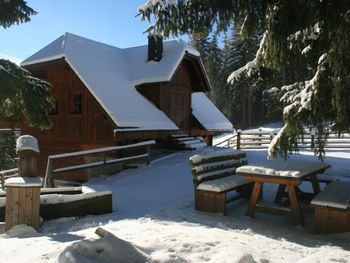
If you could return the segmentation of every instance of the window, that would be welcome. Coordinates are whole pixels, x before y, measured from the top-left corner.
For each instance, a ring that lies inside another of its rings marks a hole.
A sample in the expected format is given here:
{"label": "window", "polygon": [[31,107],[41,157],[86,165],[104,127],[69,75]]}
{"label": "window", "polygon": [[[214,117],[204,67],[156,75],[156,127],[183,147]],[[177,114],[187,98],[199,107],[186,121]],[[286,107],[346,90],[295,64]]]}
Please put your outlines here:
{"label": "window", "polygon": [[58,115],[59,111],[59,102],[57,98],[54,98],[54,101],[53,106],[49,109],[48,114],[51,115]]}
{"label": "window", "polygon": [[73,94],[71,99],[71,109],[70,113],[73,114],[81,114],[82,112],[82,94]]}

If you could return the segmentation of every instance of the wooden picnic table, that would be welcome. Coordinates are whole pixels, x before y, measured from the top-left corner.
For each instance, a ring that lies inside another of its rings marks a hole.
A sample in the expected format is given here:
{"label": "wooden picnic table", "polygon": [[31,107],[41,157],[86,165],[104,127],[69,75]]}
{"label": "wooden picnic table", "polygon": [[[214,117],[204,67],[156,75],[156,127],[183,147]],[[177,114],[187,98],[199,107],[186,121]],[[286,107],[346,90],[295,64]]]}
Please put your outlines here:
{"label": "wooden picnic table", "polygon": [[[331,166],[324,162],[317,161],[276,159],[267,161],[261,164],[253,165],[245,165],[238,168],[237,167],[236,174],[246,176],[248,180],[255,182],[246,213],[247,216],[254,217],[255,211],[275,213],[279,214],[292,216],[296,224],[304,225],[304,219],[302,211],[300,207],[299,199],[296,190],[303,180],[309,178],[312,184],[314,195],[318,194],[320,191],[320,186],[317,177],[317,173],[322,173]],[[282,192],[287,188],[291,208],[271,206],[260,204],[258,202],[263,183],[267,183],[278,184],[279,186],[275,200],[280,200]]]}

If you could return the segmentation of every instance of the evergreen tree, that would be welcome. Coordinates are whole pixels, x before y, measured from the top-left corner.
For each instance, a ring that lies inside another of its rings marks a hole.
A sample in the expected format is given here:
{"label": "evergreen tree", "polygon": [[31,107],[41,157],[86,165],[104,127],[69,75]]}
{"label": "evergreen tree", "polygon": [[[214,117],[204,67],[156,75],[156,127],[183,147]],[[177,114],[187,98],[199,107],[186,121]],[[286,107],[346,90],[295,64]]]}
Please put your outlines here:
{"label": "evergreen tree", "polygon": [[221,109],[225,108],[224,107],[225,96],[223,84],[223,79],[221,74],[222,66],[222,61],[221,50],[218,46],[218,40],[216,35],[213,35],[210,41],[209,45],[209,49],[207,58],[205,62],[205,67],[207,71],[208,76],[211,83],[212,89],[211,93],[209,95],[210,99]]}
{"label": "evergreen tree", "polygon": [[251,72],[258,71],[262,78],[266,72],[279,72],[283,75],[287,72],[289,77],[284,79],[285,85],[280,90],[284,93],[281,99],[285,103],[284,114],[284,126],[271,147],[270,157],[279,153],[285,156],[291,150],[295,148],[297,138],[302,132],[302,125],[312,125],[316,127],[319,135],[316,144],[315,153],[322,157],[324,153],[324,135],[326,131],[325,122],[332,122],[331,128],[339,132],[350,129],[350,67],[350,0],[311,0],[307,1],[273,0],[256,1],[236,0],[211,1],[207,0],[179,1],[168,0],[158,1],[150,0],[139,9],[142,19],[150,20],[153,15],[156,21],[153,27],[167,36],[198,32],[214,28],[218,31],[227,30],[233,22],[242,22],[241,34],[245,37],[258,32],[264,32],[256,57],[241,70],[232,75],[229,81],[234,82],[238,73],[246,72],[247,77],[255,76]]}
{"label": "evergreen tree", "polygon": [[0,171],[3,170],[7,170],[13,168],[17,166],[16,155],[16,141],[17,137],[14,130],[9,130],[7,131],[1,131],[0,134]]}
{"label": "evergreen tree", "polygon": [[208,57],[209,49],[209,38],[207,33],[205,32],[203,33],[193,33],[189,36],[189,40],[190,44],[200,52],[201,58],[205,65]]}
{"label": "evergreen tree", "polygon": [[[52,124],[47,116],[47,112],[53,104],[54,100],[50,93],[51,86],[48,83],[32,77],[30,73],[26,70],[7,60],[0,59],[0,116],[9,118],[15,120],[23,119],[31,126],[38,126],[42,128],[49,128]],[[22,0],[0,0],[0,26],[6,28],[12,25],[30,21],[30,16],[37,14],[34,10],[27,6],[26,2]]]}

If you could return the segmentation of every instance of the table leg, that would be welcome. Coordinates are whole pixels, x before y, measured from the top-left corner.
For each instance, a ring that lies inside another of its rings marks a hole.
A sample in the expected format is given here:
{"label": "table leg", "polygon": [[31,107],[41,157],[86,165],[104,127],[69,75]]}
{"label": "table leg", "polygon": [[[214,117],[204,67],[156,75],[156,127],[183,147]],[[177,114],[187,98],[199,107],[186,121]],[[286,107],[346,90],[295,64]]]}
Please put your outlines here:
{"label": "table leg", "polygon": [[295,191],[296,187],[293,185],[289,185],[287,186],[289,198],[291,206],[292,212],[294,219],[295,223],[300,224],[303,226],[304,226],[304,220],[303,216],[298,199],[297,200],[296,189]]}
{"label": "table leg", "polygon": [[310,180],[312,184],[313,189],[316,196],[320,191],[320,185],[316,174],[312,174],[311,176],[310,174]]}
{"label": "table leg", "polygon": [[279,204],[281,203],[283,196],[285,191],[286,185],[282,185],[280,184],[275,198],[274,203]]}
{"label": "table leg", "polygon": [[254,217],[256,204],[259,198],[260,192],[262,188],[262,183],[256,181],[254,184],[250,199],[248,207],[246,212],[246,216]]}

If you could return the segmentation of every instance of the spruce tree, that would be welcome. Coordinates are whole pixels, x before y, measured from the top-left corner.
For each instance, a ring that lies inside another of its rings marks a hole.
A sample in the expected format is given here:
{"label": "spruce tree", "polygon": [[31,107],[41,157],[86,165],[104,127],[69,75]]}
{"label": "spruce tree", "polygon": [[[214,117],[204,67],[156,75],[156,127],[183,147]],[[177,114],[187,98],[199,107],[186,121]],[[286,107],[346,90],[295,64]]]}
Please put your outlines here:
{"label": "spruce tree", "polygon": [[216,35],[214,34],[211,39],[209,43],[209,49],[207,58],[205,62],[205,66],[209,78],[211,83],[212,89],[211,93],[209,95],[210,98],[214,103],[218,107],[223,111],[225,111],[224,106],[225,96],[222,84],[223,84],[223,79],[221,74],[222,68],[222,61],[221,50],[218,46],[218,40]]}
{"label": "spruce tree", "polygon": [[[30,72],[7,60],[0,59],[0,116],[14,120],[22,120],[27,122],[29,126],[38,126],[43,129],[51,127],[52,124],[47,115],[48,110],[52,107],[54,100],[50,94],[51,92],[51,87],[49,83],[40,80],[31,76]],[[21,0],[13,0],[9,1],[5,0],[0,0],[0,27],[6,28],[12,25],[30,21],[30,16],[37,14],[34,10],[27,6],[26,2]]]}
{"label": "spruce tree", "polygon": [[[284,126],[269,153],[271,157],[279,153],[285,156],[288,150],[295,148],[297,138],[302,132],[302,125],[313,125],[318,131],[315,153],[321,157],[324,153],[324,135],[328,128],[340,132],[350,129],[350,67],[350,0],[311,0],[307,1],[273,0],[255,1],[235,0],[211,1],[207,0],[177,1],[168,0],[158,1],[149,0],[146,4],[139,9],[142,18],[150,21],[152,16],[156,17],[153,27],[165,36],[199,32],[209,29],[219,31],[227,30],[235,22],[242,22],[241,34],[244,38],[257,32],[265,33],[255,58],[242,69],[229,78],[233,82],[238,73],[247,72],[249,73],[263,71],[263,73],[255,73],[262,76],[269,72],[287,72],[289,77],[284,79],[285,85],[280,89],[283,94],[281,98],[285,105],[284,110]],[[247,73],[248,77],[255,75]]]}

